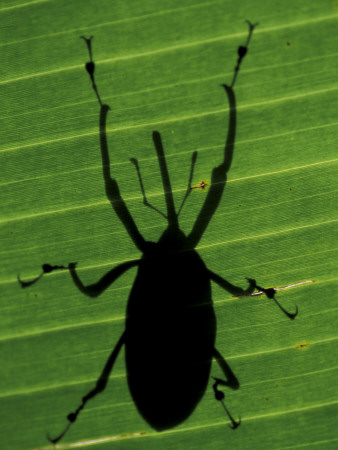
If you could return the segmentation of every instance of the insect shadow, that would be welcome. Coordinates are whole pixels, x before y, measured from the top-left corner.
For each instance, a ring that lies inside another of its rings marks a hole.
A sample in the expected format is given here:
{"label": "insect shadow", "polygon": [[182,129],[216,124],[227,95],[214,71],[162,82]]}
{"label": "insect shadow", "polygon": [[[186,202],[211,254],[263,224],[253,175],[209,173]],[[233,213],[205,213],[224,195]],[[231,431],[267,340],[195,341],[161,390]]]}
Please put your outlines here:
{"label": "insect shadow", "polygon": [[116,180],[112,177],[106,129],[106,122],[110,107],[102,102],[95,81],[95,64],[92,57],[92,37],[84,39],[89,50],[90,60],[86,65],[100,108],[99,129],[103,174],[106,194],[114,210],[137,248],[142,254],[141,258],[123,263],[112,269],[94,284],[84,285],[78,275],[75,262],[65,266],[43,265],[41,275],[34,280],[26,282],[18,279],[22,287],[28,287],[40,279],[43,274],[58,270],[68,270],[75,284],[82,293],[90,297],[97,297],[130,268],[137,267],[137,274],[128,299],[126,315],[125,330],[116,344],[97,380],[95,387],[84,396],[76,409],[67,416],[68,424],[56,438],[47,437],[52,443],[58,442],[76,420],[88,401],[104,391],[118,355],[124,345],[127,376],[130,393],[139,412],[149,425],[159,431],[169,429],[182,423],[190,416],[205,393],[210,377],[212,360],[216,360],[225,378],[214,378],[213,389],[216,398],[222,405],[231,422],[231,427],[235,429],[241,423],[233,418],[225,405],[223,392],[218,387],[239,388],[239,381],[224,358],[215,346],[216,336],[216,319],[212,301],[211,280],[234,296],[238,297],[252,294],[257,287],[254,279],[249,279],[248,289],[237,287],[207,268],[195,249],[220,203],[233,157],[236,132],[236,101],[234,86],[253,31],[256,25],[249,22],[249,33],[245,46],[238,47],[238,57],[231,85],[222,84],[229,104],[229,122],[222,162],[212,170],[211,182],[201,209],[189,234],[185,235],[179,226],[179,215],[185,202],[192,191],[191,183],[198,152],[193,152],[187,189],[180,208],[176,212],[161,136],[157,130],[151,133],[159,165],[165,197],[166,214],[148,202],[143,185],[140,167],[136,159],[131,160],[136,168],[145,205],[153,209],[166,218],[168,225],[157,243],[146,241],[141,234],[122,197]]}

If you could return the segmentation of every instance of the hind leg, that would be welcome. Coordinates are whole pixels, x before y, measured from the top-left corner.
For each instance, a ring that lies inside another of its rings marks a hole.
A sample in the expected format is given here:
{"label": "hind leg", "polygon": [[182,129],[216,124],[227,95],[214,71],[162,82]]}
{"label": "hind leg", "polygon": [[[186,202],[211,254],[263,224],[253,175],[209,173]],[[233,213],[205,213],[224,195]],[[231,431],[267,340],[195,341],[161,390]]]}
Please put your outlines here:
{"label": "hind leg", "polygon": [[85,406],[87,402],[96,396],[104,391],[107,385],[110,374],[112,371],[115,362],[120,351],[122,347],[125,342],[125,332],[124,332],[117,343],[107,361],[102,372],[96,382],[95,387],[88,392],[82,399],[81,403],[75,411],[69,414],[68,414],[67,418],[69,422],[63,432],[53,439],[47,435],[49,441],[53,443],[57,443],[66,433],[70,427],[76,420],[80,412]]}

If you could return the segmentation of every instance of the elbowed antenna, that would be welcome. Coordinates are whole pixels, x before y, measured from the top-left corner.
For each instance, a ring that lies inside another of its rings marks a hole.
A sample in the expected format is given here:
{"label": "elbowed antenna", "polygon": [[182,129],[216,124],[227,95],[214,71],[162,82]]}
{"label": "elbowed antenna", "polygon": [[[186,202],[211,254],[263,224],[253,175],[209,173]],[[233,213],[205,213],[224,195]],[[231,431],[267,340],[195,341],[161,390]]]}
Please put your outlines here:
{"label": "elbowed antenna", "polygon": [[160,215],[166,219],[168,219],[166,215],[156,207],[149,203],[147,199],[143,183],[140,169],[138,161],[136,158],[130,158],[130,162],[135,166],[137,173],[139,181],[141,192],[143,197],[143,201],[144,205],[149,207],[160,214]]}

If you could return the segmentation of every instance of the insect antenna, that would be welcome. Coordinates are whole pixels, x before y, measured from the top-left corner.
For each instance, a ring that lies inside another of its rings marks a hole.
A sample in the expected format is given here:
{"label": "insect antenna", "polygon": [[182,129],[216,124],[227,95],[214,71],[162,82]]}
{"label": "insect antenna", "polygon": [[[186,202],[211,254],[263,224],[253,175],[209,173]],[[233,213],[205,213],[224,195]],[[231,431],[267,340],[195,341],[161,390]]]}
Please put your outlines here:
{"label": "insect antenna", "polygon": [[140,185],[141,190],[143,197],[143,204],[151,208],[157,212],[165,218],[168,219],[166,215],[161,211],[157,208],[149,203],[146,197],[145,191],[143,183],[139,166],[138,161],[136,158],[130,158],[130,160],[135,166],[137,173]]}
{"label": "insect antenna", "polygon": [[177,216],[178,217],[182,209],[184,204],[188,197],[191,192],[191,185],[193,176],[194,168],[197,158],[197,151],[195,151],[192,155],[191,166],[190,170],[190,174],[187,189],[185,195],[185,196],[178,211]]}
{"label": "insect antenna", "polygon": [[102,103],[95,81],[94,74],[95,68],[95,64],[92,57],[92,51],[91,42],[94,36],[89,36],[91,37],[87,38],[84,36],[80,36],[80,38],[84,40],[86,42],[89,54],[90,60],[91,61],[87,62],[85,66],[88,73],[90,77],[92,82],[92,86],[95,92],[100,105],[102,108]]}

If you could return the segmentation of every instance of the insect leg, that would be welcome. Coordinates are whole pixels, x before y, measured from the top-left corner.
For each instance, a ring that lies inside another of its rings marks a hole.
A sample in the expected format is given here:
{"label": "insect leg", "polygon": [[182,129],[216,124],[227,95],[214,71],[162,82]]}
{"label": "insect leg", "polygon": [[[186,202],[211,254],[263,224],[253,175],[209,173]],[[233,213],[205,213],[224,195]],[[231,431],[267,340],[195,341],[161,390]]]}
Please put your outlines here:
{"label": "insect leg", "polygon": [[220,367],[226,377],[226,381],[218,378],[212,377],[215,381],[213,388],[216,400],[220,401],[223,407],[231,422],[231,428],[235,429],[242,423],[240,418],[238,422],[233,418],[224,402],[225,394],[217,388],[220,385],[229,387],[233,389],[239,389],[239,382],[237,378],[228,364],[223,357],[218,351],[217,349],[214,349],[214,353],[213,355]]}
{"label": "insect leg", "polygon": [[218,390],[218,386],[219,384],[223,385],[223,381],[219,379],[212,377],[215,381],[214,385],[213,383],[213,388],[216,400],[220,401],[225,411],[231,422],[230,428],[235,429],[241,424],[241,419],[240,417],[238,422],[233,418],[224,401],[225,395],[222,391]]}
{"label": "insect leg", "polygon": [[206,198],[190,233],[188,237],[189,246],[192,248],[196,247],[218,207],[224,190],[227,178],[227,173],[230,168],[233,154],[236,130],[236,105],[235,94],[232,88],[228,86],[224,86],[228,97],[230,111],[228,127],[228,132],[224,152],[224,161],[218,166],[213,169],[211,177],[211,185],[208,191]]}
{"label": "insect leg", "polygon": [[92,37],[88,38],[81,36],[85,41],[89,50],[90,62],[85,65],[90,77],[93,89],[98,99],[100,106],[100,122],[99,126],[100,132],[100,142],[102,162],[103,174],[105,185],[106,194],[115,212],[125,227],[129,235],[139,250],[143,251],[145,247],[145,241],[138,229],[120,193],[117,181],[111,177],[110,162],[106,129],[106,123],[108,112],[110,108],[107,104],[102,104],[95,81],[94,73],[95,65],[92,59],[91,41]]}
{"label": "insect leg", "polygon": [[106,132],[106,124],[107,114],[110,109],[108,105],[104,105],[101,107],[100,118],[100,138],[102,162],[103,174],[105,185],[106,194],[115,212],[125,227],[129,235],[139,250],[143,251],[145,247],[145,241],[138,229],[120,193],[117,181],[111,177],[110,162]]}
{"label": "insect leg", "polygon": [[42,271],[39,276],[34,279],[30,281],[25,281],[21,280],[19,274],[18,274],[17,278],[20,285],[23,288],[29,287],[35,283],[45,274],[51,273],[52,271],[59,270],[63,270],[68,268],[64,266],[53,266],[49,264],[43,264],[42,267]]}
{"label": "insect leg", "polygon": [[222,380],[222,385],[223,385],[235,390],[239,388],[239,382],[237,378],[228,364],[224,358],[216,348],[215,347],[213,354],[213,356],[218,364],[223,373],[227,380],[227,381]]}
{"label": "insect leg", "polygon": [[246,20],[247,25],[248,23],[249,28],[249,32],[245,46],[240,46],[238,49],[238,58],[236,67],[235,67],[233,79],[231,85],[231,87],[233,87],[235,83],[240,67],[242,61],[247,52],[249,43],[254,29],[258,24],[259,23],[253,24],[250,21]]}
{"label": "insect leg", "polygon": [[[236,103],[235,94],[233,88],[236,76],[236,67],[235,69],[235,75],[231,85],[229,86],[225,84],[222,85],[226,92],[229,104],[229,112],[228,131],[223,156],[223,162],[217,167],[213,168],[211,179],[211,186],[198,216],[188,237],[188,244],[190,248],[195,248],[201,238],[218,207],[224,190],[227,179],[227,173],[231,166],[233,155],[236,131]],[[257,26],[249,24],[249,36],[246,44],[248,44],[254,27]],[[240,59],[239,63],[240,64],[244,56],[244,54]],[[239,65],[238,66],[237,73],[239,69]]]}
{"label": "insect leg", "polygon": [[[290,320],[294,320],[295,318],[298,314],[298,308],[296,305],[296,312],[294,313],[290,313],[284,309],[280,303],[279,303],[275,297],[276,290],[278,290],[278,288],[268,288],[266,289],[262,287],[257,285],[255,280],[252,280],[248,279],[248,281],[253,283],[255,289],[259,290],[258,296],[261,293],[265,293],[268,298],[273,300],[276,304],[281,310]],[[288,287],[284,287],[284,289],[286,288]]]}
{"label": "insect leg", "polygon": [[97,87],[95,81],[94,74],[95,68],[95,64],[92,57],[92,51],[91,42],[93,38],[91,35],[89,39],[84,36],[79,37],[85,40],[88,50],[90,58],[90,61],[86,63],[86,69],[91,79],[94,92],[95,92],[100,105],[102,108],[102,102],[98,92]]}
{"label": "insect leg", "polygon": [[298,306],[296,306],[296,310],[295,313],[290,313],[284,309],[280,303],[279,303],[275,297],[274,295],[273,298],[273,299],[276,304],[281,310],[290,320],[294,320],[298,314]]}
{"label": "insect leg", "polygon": [[209,275],[211,280],[215,282],[221,287],[225,290],[229,292],[232,296],[237,297],[249,295],[254,291],[256,287],[255,280],[249,279],[248,278],[249,286],[246,290],[245,290],[232,284],[220,276],[210,270],[208,270]]}
{"label": "insect leg", "polygon": [[74,412],[69,414],[67,418],[69,422],[66,428],[55,438],[51,438],[48,434],[47,436],[48,440],[53,443],[57,443],[66,433],[70,427],[76,420],[80,412],[85,406],[88,401],[93,398],[97,395],[103,392],[107,385],[108,380],[113,367],[119,353],[122,347],[125,342],[125,332],[124,332],[113,350],[107,361],[101,374],[97,380],[95,387],[86,394],[82,399],[82,401],[78,408]]}
{"label": "insect leg", "polygon": [[151,208],[167,219],[167,216],[157,208],[150,204],[147,199],[146,196],[144,187],[143,183],[139,166],[138,161],[137,159],[133,158],[130,159],[130,160],[135,166],[138,176],[141,190],[143,197],[143,204]]}
{"label": "insect leg", "polygon": [[129,269],[139,264],[139,260],[133,260],[121,264],[111,270],[106,274],[97,282],[88,286],[84,286],[78,275],[76,271],[76,264],[74,263],[69,264],[69,270],[73,280],[78,289],[83,293],[88,296],[93,298],[97,297],[105,290],[119,277],[125,272]]}

